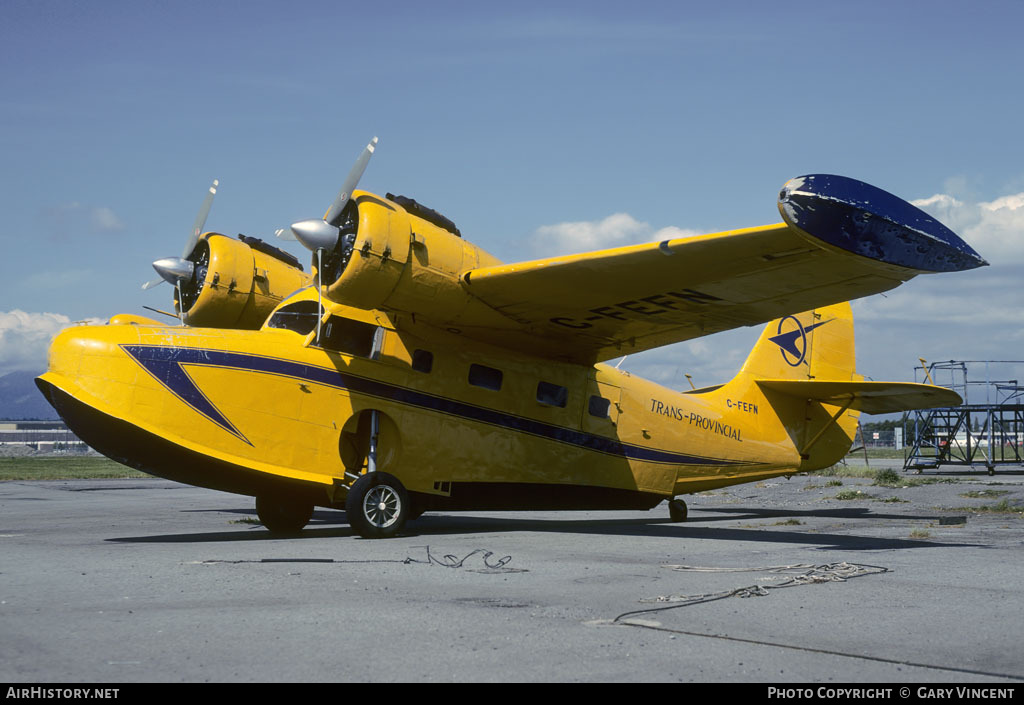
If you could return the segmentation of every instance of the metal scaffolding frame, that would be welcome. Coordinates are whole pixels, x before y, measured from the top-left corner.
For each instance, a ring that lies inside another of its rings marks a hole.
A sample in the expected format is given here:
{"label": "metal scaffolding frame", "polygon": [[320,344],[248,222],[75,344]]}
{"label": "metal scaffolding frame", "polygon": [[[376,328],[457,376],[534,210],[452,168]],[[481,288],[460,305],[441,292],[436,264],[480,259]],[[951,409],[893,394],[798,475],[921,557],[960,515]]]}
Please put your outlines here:
{"label": "metal scaffolding frame", "polygon": [[[927,364],[922,359],[922,366],[915,367],[915,382],[928,382],[949,388],[959,393],[965,402],[961,406],[913,411],[905,414],[903,420],[905,445],[904,470],[920,472],[926,469],[938,469],[942,466],[982,466],[993,476],[998,466],[1023,465],[1022,448],[1024,441],[1024,388],[1015,380],[991,380],[990,373],[991,365],[1020,364],[1024,365],[1024,361],[950,361]],[[969,377],[969,365],[984,365],[985,377],[983,381]]]}

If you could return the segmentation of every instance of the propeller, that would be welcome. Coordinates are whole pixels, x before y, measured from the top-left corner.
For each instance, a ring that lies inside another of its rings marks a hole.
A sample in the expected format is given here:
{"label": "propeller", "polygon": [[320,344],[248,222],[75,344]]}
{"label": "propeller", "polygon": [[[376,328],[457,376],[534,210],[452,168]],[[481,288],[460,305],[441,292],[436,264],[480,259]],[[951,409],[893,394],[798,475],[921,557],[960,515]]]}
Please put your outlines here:
{"label": "propeller", "polygon": [[147,282],[141,286],[143,290],[147,290],[165,281],[178,289],[179,295],[179,305],[182,305],[181,290],[182,283],[191,281],[195,274],[195,263],[187,259],[193,252],[204,228],[219,184],[219,180],[214,180],[199,210],[191,232],[181,256],[163,258],[153,262],[153,266],[160,278]]}
{"label": "propeller", "polygon": [[[323,219],[312,219],[300,221],[291,225],[290,230],[295,239],[317,255],[317,277],[318,301],[322,312],[322,277],[324,252],[333,252],[341,240],[341,221],[345,206],[349,203],[352,194],[364,172],[379,140],[375,136],[359,156],[342,185],[341,189]],[[321,320],[317,321],[317,340],[319,340]],[[279,229],[277,236],[282,239],[292,239],[285,237]],[[349,237],[353,242],[355,237]]]}
{"label": "propeller", "polygon": [[308,249],[314,252],[318,250],[331,250],[337,245],[340,235],[338,224],[345,206],[349,202],[352,193],[362,176],[378,142],[378,138],[374,137],[359,156],[343,184],[340,191],[323,219],[313,219],[300,221],[291,225],[291,230],[297,240]]}

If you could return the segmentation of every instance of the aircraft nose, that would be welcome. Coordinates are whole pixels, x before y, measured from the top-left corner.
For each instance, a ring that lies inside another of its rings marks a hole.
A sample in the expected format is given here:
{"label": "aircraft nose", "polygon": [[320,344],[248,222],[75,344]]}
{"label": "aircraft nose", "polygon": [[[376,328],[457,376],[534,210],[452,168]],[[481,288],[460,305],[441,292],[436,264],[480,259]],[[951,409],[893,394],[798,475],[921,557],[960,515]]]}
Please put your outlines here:
{"label": "aircraft nose", "polygon": [[82,356],[96,344],[87,337],[81,334],[80,327],[66,328],[56,336],[51,343],[48,353],[48,371],[70,377],[78,373]]}
{"label": "aircraft nose", "polygon": [[98,384],[129,380],[133,371],[131,364],[121,348],[121,344],[138,341],[138,327],[133,325],[80,325],[63,329],[51,342],[48,354],[48,372],[84,384],[88,381]]}
{"label": "aircraft nose", "polygon": [[788,181],[779,193],[779,209],[787,224],[812,237],[845,250],[883,262],[925,272],[961,271],[987,265],[986,261],[954,232],[911,204],[881,189],[857,180],[833,175],[806,175]]}
{"label": "aircraft nose", "polygon": [[50,403],[64,416],[53,389],[60,389],[67,394],[80,393],[83,387],[98,382],[101,386],[108,382],[99,378],[99,365],[112,354],[110,343],[98,335],[106,326],[96,326],[83,325],[67,328],[58,333],[50,344],[48,353],[47,372],[36,380],[37,386]]}

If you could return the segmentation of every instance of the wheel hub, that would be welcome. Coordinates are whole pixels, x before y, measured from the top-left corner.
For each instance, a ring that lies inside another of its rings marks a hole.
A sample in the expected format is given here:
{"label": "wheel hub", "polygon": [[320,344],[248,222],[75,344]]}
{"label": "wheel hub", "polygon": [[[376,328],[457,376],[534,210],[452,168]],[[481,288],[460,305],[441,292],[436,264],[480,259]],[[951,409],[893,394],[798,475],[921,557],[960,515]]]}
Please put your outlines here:
{"label": "wheel hub", "polygon": [[387,528],[397,521],[401,512],[401,498],[395,489],[387,485],[380,485],[367,492],[363,505],[365,518],[373,525],[379,528]]}

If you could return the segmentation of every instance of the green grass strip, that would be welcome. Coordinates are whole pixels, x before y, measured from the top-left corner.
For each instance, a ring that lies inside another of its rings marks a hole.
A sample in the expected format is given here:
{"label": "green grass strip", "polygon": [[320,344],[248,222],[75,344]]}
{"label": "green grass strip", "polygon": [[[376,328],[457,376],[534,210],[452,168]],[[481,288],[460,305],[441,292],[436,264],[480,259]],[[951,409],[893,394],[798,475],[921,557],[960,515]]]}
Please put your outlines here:
{"label": "green grass strip", "polygon": [[135,470],[104,457],[88,456],[35,456],[31,457],[14,457],[0,458],[0,481],[99,479],[147,478],[152,476]]}

